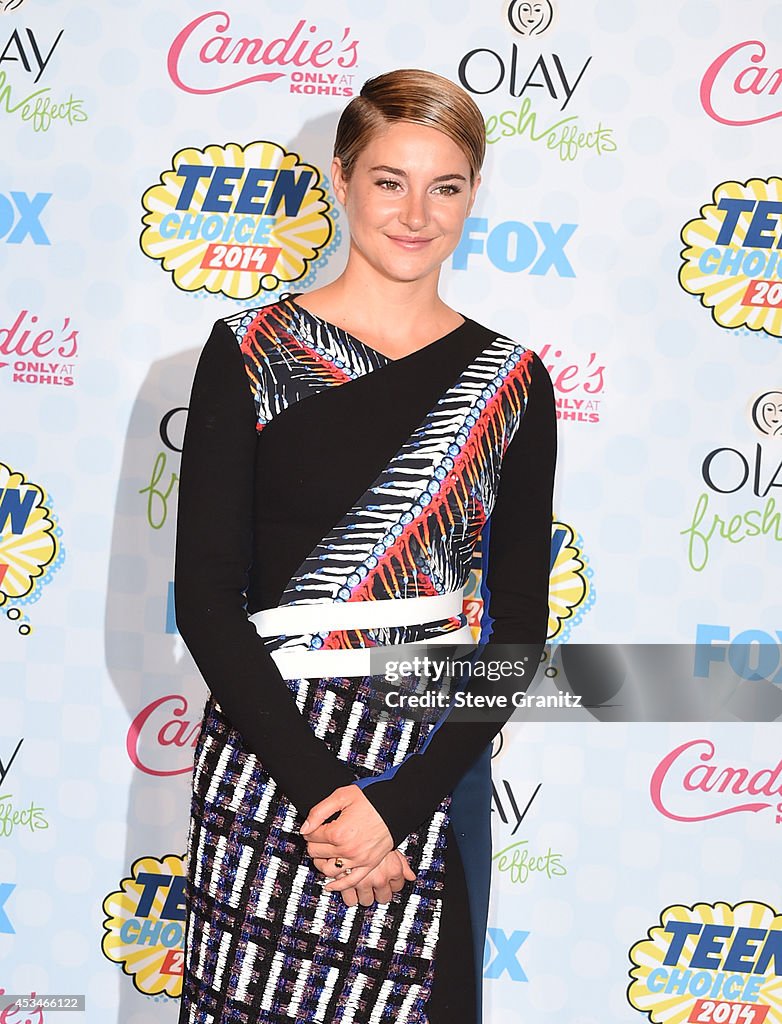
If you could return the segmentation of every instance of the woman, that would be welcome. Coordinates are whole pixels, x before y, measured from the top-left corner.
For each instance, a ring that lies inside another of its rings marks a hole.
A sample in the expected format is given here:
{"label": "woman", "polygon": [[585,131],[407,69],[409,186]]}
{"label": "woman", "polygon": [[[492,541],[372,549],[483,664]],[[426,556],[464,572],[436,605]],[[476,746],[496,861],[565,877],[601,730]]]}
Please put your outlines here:
{"label": "woman", "polygon": [[478,190],[485,143],[482,117],[469,95],[428,71],[398,71],[370,80],[342,113],[335,142],[332,183],[350,226],[350,252],[344,274],[325,287],[218,320],[202,354],[193,385],[181,469],[176,568],[176,607],[178,626],[210,690],[195,758],[190,834],[185,965],[180,1023],[338,1021],[347,1024],[475,1024],[481,1013],[480,988],[490,872],[490,750],[503,719],[473,721],[450,708],[414,721],[400,713],[379,717],[367,649],[388,644],[463,642],[469,635],[461,597],[480,536],[484,561],[482,640],[512,656],[525,643],[537,663],[546,635],[556,421],[551,381],[536,353],[460,315],[438,297],[439,268],[456,246]]}

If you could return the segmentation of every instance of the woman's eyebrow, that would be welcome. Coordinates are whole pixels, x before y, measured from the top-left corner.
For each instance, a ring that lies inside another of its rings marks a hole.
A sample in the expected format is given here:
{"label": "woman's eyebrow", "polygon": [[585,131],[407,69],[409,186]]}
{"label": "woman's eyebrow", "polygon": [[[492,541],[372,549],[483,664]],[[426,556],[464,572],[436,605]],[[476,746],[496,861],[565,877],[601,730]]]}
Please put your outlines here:
{"label": "woman's eyebrow", "polygon": [[[393,174],[402,177],[407,177],[407,173],[402,169],[396,168],[386,165],[377,165],[370,168],[370,172],[380,171]],[[438,182],[456,179],[466,181],[466,178],[462,173],[456,173],[440,175],[432,179],[434,182]]]}

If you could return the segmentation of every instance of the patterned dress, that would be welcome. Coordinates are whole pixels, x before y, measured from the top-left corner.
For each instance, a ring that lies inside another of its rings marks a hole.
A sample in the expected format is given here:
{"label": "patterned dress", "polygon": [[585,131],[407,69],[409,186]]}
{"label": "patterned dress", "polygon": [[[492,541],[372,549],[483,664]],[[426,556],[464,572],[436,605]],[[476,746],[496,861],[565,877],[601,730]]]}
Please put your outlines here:
{"label": "patterned dress", "polygon": [[[178,627],[210,691],[196,750],[188,847],[187,916],[180,1024],[391,1024],[474,1024],[481,1020],[481,981],[490,878],[491,743],[503,722],[463,720],[450,708],[413,716],[378,711],[376,679],[367,669],[345,669],[379,645],[458,641],[468,629],[460,598],[475,557],[482,557],[483,618],[481,636],[495,651],[526,643],[538,654],[545,643],[556,430],[553,389],[546,369],[535,352],[468,319],[458,328],[407,356],[393,360],[298,305],[294,296],[217,321],[199,360],[191,396],[181,468],[175,584]],[[387,905],[347,907],[340,893],[325,893],[298,830],[311,806],[348,783],[359,785],[417,874]]]}

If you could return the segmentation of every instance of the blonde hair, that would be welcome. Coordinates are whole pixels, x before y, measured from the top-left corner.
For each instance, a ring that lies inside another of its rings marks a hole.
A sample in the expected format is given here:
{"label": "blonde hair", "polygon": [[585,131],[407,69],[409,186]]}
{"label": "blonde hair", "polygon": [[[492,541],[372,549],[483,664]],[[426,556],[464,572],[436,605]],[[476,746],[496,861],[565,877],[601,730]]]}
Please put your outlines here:
{"label": "blonde hair", "polygon": [[484,159],[486,146],[485,126],[481,112],[468,93],[446,78],[429,71],[413,69],[400,69],[367,80],[358,95],[351,100],[342,113],[337,128],[333,155],[340,159],[344,176],[348,180],[356,159],[373,138],[394,122],[405,121],[432,127],[444,133],[456,143],[466,156],[470,166],[472,184],[479,173]]}

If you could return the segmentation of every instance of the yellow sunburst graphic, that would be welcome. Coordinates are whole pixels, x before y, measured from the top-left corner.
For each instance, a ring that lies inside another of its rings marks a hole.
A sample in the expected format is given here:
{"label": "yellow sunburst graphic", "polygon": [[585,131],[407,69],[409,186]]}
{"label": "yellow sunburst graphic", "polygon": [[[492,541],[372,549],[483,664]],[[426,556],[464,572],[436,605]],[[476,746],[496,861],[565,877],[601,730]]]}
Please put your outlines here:
{"label": "yellow sunburst graphic", "polygon": [[[782,980],[776,971],[782,933],[782,917],[769,905],[747,900],[735,905],[724,903],[669,906],[662,912],[659,925],[651,928],[647,937],[634,945],[628,954],[635,967],[629,972],[632,979],[626,994],[630,1004],[656,1024],[683,1024],[692,1020],[746,1024],[782,1024]],[[764,952],[766,941],[770,947]]]}
{"label": "yellow sunburst graphic", "polygon": [[173,157],[172,168],[162,173],[160,183],[146,190],[141,201],[148,212],[141,219],[145,226],[140,239],[142,251],[172,274],[175,285],[186,292],[205,291],[235,299],[247,299],[303,277],[334,233],[332,208],[322,184],[322,172],[274,142],[258,141],[242,146],[234,143],[183,149]]}
{"label": "yellow sunburst graphic", "polygon": [[150,995],[163,994],[173,997],[181,997],[184,952],[185,922],[183,918],[182,897],[186,868],[186,861],[178,855],[166,855],[161,859],[142,857],[133,863],[130,876],[123,879],[119,890],[109,894],[103,901],[103,909],[107,916],[103,926],[105,930],[102,942],[103,953],[111,961],[122,965],[124,973],[132,977],[134,985],[140,992]]}
{"label": "yellow sunburst graphic", "polygon": [[[592,594],[586,564],[577,543],[577,536],[570,525],[555,520],[552,524],[552,550],[553,562],[549,582],[549,602],[548,641],[558,637],[579,609],[584,610],[588,607]],[[480,639],[483,603],[481,593],[481,569],[472,569],[464,591],[464,609],[476,644]]]}
{"label": "yellow sunburst graphic", "polygon": [[[782,203],[782,179],[773,177],[768,179],[751,179],[744,183],[732,181],[723,182],[715,188],[712,201],[701,208],[699,217],[688,222],[682,230],[681,237],[685,246],[681,254],[683,262],[679,275],[680,284],[687,292],[700,298],[703,305],[710,309],[715,322],[726,329],[743,327],[782,338],[782,254],[778,248],[779,223],[776,216],[769,216],[768,207],[758,207],[759,202]],[[731,237],[718,241],[721,232]]]}
{"label": "yellow sunburst graphic", "polygon": [[48,499],[45,490],[5,464],[0,463],[0,606],[11,600],[23,599],[31,594],[37,583],[42,581],[48,569],[53,568],[58,554],[59,546],[53,512],[47,507]]}
{"label": "yellow sunburst graphic", "polygon": [[553,564],[551,569],[549,585],[549,615],[548,640],[556,639],[563,631],[568,621],[572,619],[578,610],[590,604],[591,588],[584,559],[578,546],[576,533],[570,525],[559,521],[554,521],[552,533],[552,548]]}

